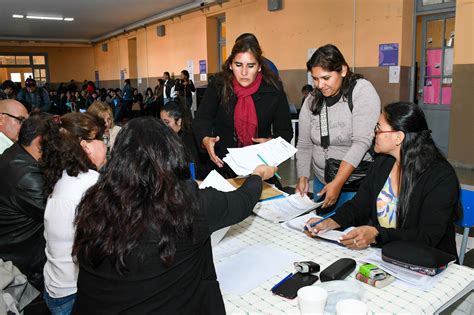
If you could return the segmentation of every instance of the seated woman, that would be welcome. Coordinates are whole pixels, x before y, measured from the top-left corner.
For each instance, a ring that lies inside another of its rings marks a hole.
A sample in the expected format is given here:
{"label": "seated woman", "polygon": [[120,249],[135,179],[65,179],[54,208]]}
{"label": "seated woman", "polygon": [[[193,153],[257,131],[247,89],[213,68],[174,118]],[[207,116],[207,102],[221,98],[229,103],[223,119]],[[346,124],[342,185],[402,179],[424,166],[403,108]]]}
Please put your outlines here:
{"label": "seated woman", "polygon": [[[345,203],[333,217],[309,229],[313,235],[323,230],[357,226],[339,241],[345,246],[352,249],[365,248],[374,243],[380,246],[395,240],[413,240],[444,251],[457,257],[455,242],[454,220],[459,217],[459,183],[453,168],[435,145],[422,110],[417,104],[399,102],[385,106],[375,128],[375,151],[379,154],[357,193],[352,200]],[[312,219],[306,224],[309,226],[316,221]]]}
{"label": "seated woman", "polygon": [[172,130],[178,134],[185,145],[186,149],[191,156],[191,160],[194,164],[196,169],[196,179],[202,180],[206,177],[210,170],[206,165],[206,158],[202,156],[203,154],[199,152],[192,130],[191,119],[189,109],[184,107],[176,102],[171,101],[164,105],[160,113],[160,116],[163,122],[169,126]]}
{"label": "seated woman", "polygon": [[86,113],[70,113],[61,117],[60,125],[55,125],[43,136],[41,166],[44,172],[45,193],[48,197],[44,217],[44,234],[46,242],[46,255],[47,261],[44,267],[45,289],[44,298],[52,314],[70,314],[75,298],[78,267],[71,255],[75,230],[73,224],[76,213],[76,208],[86,190],[96,182],[99,176],[98,170],[105,162],[106,146],[103,140],[104,123],[100,118]]}
{"label": "seated woman", "polygon": [[97,183],[86,194],[78,208],[78,215],[76,219],[76,234],[73,252],[79,263],[78,292],[73,314],[116,314],[124,312],[131,314],[224,314],[225,310],[212,258],[210,235],[213,231],[240,222],[250,214],[261,193],[262,180],[274,176],[275,168],[262,165],[257,167],[241,188],[233,192],[225,193],[212,189],[199,190],[196,183],[190,179],[189,162],[183,143],[175,133],[161,121],[151,117],[142,117],[129,121],[120,132],[106,170]]}

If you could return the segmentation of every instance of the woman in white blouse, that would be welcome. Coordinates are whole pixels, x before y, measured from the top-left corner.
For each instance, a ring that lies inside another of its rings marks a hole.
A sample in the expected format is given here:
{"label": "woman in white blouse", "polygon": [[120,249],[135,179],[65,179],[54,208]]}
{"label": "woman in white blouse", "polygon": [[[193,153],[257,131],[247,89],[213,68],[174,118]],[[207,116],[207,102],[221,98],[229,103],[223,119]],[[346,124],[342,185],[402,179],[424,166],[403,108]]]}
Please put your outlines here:
{"label": "woman in white blouse", "polygon": [[105,126],[101,119],[88,113],[69,113],[61,117],[60,123],[52,128],[43,138],[42,146],[43,154],[41,164],[44,171],[45,181],[45,193],[48,197],[44,220],[47,261],[44,268],[45,287],[44,298],[52,314],[70,314],[74,303],[77,286],[78,267],[71,255],[75,231],[73,224],[76,213],[76,208],[87,189],[97,182],[99,175],[98,171],[106,161],[106,147],[103,136]]}

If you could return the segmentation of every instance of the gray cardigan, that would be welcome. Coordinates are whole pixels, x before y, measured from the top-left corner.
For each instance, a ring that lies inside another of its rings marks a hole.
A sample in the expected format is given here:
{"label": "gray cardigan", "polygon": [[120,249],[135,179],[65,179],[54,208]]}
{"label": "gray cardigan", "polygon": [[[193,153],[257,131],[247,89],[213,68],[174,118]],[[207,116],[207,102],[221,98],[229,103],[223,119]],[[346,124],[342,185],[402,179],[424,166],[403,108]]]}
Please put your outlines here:
{"label": "gray cardigan", "polygon": [[[328,151],[328,158],[343,160],[356,167],[363,160],[371,160],[370,156],[367,152],[370,147],[374,136],[373,131],[381,111],[380,99],[373,85],[365,79],[359,79],[353,91],[352,97],[353,103],[353,110],[351,114],[347,101],[342,98],[335,104],[328,109],[330,144]],[[309,95],[304,102],[299,117],[299,136],[297,146],[297,171],[298,177],[303,176],[310,178],[311,166],[317,178],[324,184],[324,171],[325,161],[324,154],[320,139],[320,128],[319,115],[313,115],[310,108],[314,96]]]}

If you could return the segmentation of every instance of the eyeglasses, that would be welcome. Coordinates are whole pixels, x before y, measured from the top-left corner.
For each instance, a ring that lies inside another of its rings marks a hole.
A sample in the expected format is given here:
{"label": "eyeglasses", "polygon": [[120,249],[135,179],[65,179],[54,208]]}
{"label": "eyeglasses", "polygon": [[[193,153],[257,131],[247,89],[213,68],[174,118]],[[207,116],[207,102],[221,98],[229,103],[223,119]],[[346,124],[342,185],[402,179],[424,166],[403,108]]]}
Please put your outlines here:
{"label": "eyeglasses", "polygon": [[109,137],[107,136],[97,136],[94,138],[83,138],[83,140],[90,141],[96,140],[101,141],[106,145],[110,144],[109,143]]}
{"label": "eyeglasses", "polygon": [[392,130],[384,131],[380,129],[382,127],[377,123],[375,127],[374,128],[374,134],[377,135],[377,134],[390,133],[399,132],[396,130]]}
{"label": "eyeglasses", "polygon": [[20,125],[23,123],[26,118],[21,116],[15,116],[11,114],[3,112],[0,114],[6,115],[17,120]]}

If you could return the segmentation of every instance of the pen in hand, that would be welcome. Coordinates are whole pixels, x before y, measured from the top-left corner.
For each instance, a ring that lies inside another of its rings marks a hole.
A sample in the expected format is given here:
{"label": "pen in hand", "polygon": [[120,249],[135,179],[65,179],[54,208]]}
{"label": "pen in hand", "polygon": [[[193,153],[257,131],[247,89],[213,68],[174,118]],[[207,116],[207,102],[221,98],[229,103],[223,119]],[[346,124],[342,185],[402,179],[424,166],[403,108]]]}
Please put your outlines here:
{"label": "pen in hand", "polygon": [[320,218],[322,219],[315,222],[316,223],[312,223],[308,226],[309,225],[305,225],[304,230],[309,231],[309,229],[317,225],[333,216],[336,212],[336,210],[335,210]]}
{"label": "pen in hand", "polygon": [[[263,158],[260,154],[257,153],[258,158],[262,161],[265,165],[270,166]],[[275,172],[275,176],[279,179],[281,180],[281,176],[277,173],[279,172]]]}

